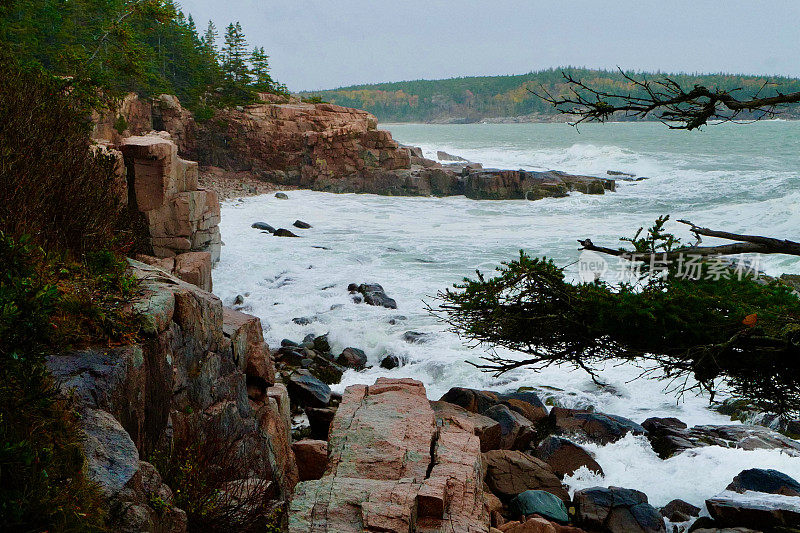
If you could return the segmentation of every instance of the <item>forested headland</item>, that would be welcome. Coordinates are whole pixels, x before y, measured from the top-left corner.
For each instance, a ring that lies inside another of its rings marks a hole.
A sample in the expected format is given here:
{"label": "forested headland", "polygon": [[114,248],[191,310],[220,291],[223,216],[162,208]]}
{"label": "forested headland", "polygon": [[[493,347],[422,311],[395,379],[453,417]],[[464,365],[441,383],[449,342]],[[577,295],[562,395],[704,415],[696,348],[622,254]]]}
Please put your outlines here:
{"label": "forested headland", "polygon": [[251,48],[238,21],[218,30],[211,21],[202,29],[171,0],[11,0],[0,5],[0,41],[4,55],[24,68],[38,69],[62,78],[71,86],[71,90],[91,98],[100,95],[112,99],[128,92],[135,92],[143,97],[165,93],[177,95],[183,105],[196,112],[207,106],[216,107],[244,104],[255,99],[255,91],[285,93],[286,87],[272,79],[265,49],[257,46]]}
{"label": "forested headland", "polygon": [[[548,69],[521,75],[466,77],[437,80],[421,80],[349,86],[325,91],[309,92],[305,96],[317,96],[326,101],[340,105],[364,109],[376,115],[380,121],[399,122],[476,122],[484,120],[518,118],[512,121],[542,121],[557,120],[559,115],[552,105],[536,96],[535,92],[541,93],[543,89],[555,96],[567,94],[571,87],[561,72],[566,72],[598,90],[616,94],[629,92],[633,96],[642,96],[641,89],[635,86],[618,71],[566,67]],[[661,78],[667,76],[685,88],[697,85],[729,91],[739,89],[735,94],[742,98],[800,91],[800,80],[794,78],[757,76],[737,74],[693,74],[629,73],[641,78]],[[795,105],[783,111],[783,118],[800,118],[800,106]]]}

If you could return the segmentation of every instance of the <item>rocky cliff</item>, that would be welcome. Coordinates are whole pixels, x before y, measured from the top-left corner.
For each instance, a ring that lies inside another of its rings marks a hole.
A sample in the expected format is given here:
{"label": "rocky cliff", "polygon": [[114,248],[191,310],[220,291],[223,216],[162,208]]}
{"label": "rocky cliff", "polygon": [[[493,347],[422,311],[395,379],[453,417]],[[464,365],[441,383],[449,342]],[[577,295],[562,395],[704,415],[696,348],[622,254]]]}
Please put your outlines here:
{"label": "rocky cliff", "polygon": [[399,145],[388,131],[377,129],[377,119],[367,112],[325,103],[311,104],[296,99],[264,94],[256,104],[217,111],[213,117],[200,123],[196,122],[174,97],[166,95],[147,101],[128,96],[117,111],[97,119],[95,137],[113,141],[122,135],[140,134],[154,128],[169,132],[183,157],[195,159],[205,166],[220,167],[229,171],[246,172],[266,182],[332,192],[356,192],[388,195],[435,196],[463,195],[475,199],[536,199],[564,196],[573,191],[600,195],[615,188],[613,179],[574,175],[557,172],[530,172],[511,170],[483,170],[480,165],[463,164],[443,167],[437,162],[424,158],[420,150]]}
{"label": "rocky cliff", "polygon": [[161,482],[158,471],[145,460],[159,450],[168,449],[173,442],[191,439],[213,439],[223,435],[236,445],[228,450],[235,460],[253,467],[247,478],[256,477],[268,483],[276,501],[288,498],[297,480],[297,471],[290,445],[289,400],[284,386],[275,382],[274,368],[257,318],[224,308],[216,296],[144,263],[131,261],[131,270],[141,282],[139,295],[130,305],[131,312],[139,316],[143,325],[140,341],[116,348],[99,347],[49,356],[48,365],[66,393],[74,396],[84,422],[89,476],[99,484],[107,501],[114,531],[185,531],[186,515],[174,506],[172,489]]}

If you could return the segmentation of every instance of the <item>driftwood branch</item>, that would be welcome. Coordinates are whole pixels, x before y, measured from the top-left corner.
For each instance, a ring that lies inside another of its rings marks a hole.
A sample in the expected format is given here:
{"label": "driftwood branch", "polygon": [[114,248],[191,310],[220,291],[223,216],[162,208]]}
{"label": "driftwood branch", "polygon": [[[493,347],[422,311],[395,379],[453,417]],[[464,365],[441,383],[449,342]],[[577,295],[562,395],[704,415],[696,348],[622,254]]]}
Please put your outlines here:
{"label": "driftwood branch", "polygon": [[620,113],[630,117],[645,118],[652,115],[672,129],[695,129],[707,124],[710,120],[725,122],[736,120],[741,113],[749,111],[758,113],[755,119],[778,116],[778,108],[787,104],[800,103],[800,92],[790,93],[780,93],[766,97],[759,96],[767,85],[766,82],[754,97],[741,99],[733,95],[741,89],[730,90],[712,89],[699,85],[686,89],[669,77],[656,80],[638,79],[618,68],[623,78],[627,81],[632,90],[627,93],[614,93],[598,90],[565,72],[561,73],[569,87],[567,94],[553,95],[543,86],[531,92],[563,113],[578,117],[573,126],[586,121],[603,122]]}
{"label": "driftwood branch", "polygon": [[[668,260],[689,256],[734,255],[748,253],[800,255],[800,243],[794,241],[777,239],[768,237],[756,236],[739,234],[699,227],[689,221],[679,219],[679,222],[689,225],[695,235],[719,238],[741,242],[716,246],[692,246],[684,247],[664,253],[655,254]],[[616,249],[595,245],[590,239],[578,240],[581,245],[581,250],[593,251],[634,261],[641,260],[645,254],[623,249]]]}

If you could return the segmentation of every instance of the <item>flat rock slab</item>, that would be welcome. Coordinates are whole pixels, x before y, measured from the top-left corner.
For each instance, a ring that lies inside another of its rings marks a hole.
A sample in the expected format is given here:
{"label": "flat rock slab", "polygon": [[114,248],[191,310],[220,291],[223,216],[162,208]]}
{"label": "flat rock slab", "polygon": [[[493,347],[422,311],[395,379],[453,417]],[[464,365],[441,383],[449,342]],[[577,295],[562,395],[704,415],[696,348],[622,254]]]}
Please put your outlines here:
{"label": "flat rock slab", "polygon": [[471,425],[465,428],[454,425],[438,427],[423,385],[416,380],[379,378],[373,386],[355,385],[346,389],[330,429],[328,466],[322,479],[302,482],[297,486],[289,511],[289,532],[350,532],[371,531],[470,532],[489,531],[489,520],[485,508],[482,486],[483,470],[479,439]]}

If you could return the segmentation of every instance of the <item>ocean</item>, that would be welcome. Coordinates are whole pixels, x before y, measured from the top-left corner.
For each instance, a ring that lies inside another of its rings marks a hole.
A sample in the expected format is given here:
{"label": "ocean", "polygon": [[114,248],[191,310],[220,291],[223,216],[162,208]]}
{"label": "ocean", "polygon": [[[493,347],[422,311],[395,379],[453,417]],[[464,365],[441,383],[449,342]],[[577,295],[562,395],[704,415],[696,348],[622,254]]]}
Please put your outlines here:
{"label": "ocean", "polygon": [[[536,201],[474,201],[463,197],[419,198],[289,191],[289,201],[266,195],[225,202],[222,209],[222,258],[214,271],[214,291],[229,306],[237,295],[245,296],[246,311],[261,317],[267,342],[274,348],[285,338],[300,341],[305,335],[329,333],[334,352],[349,346],[364,349],[373,367],[360,372],[347,371],[335,391],[356,383],[373,383],[378,376],[412,377],[425,383],[430,399],[437,399],[452,386],[508,391],[529,385],[564,407],[587,407],[641,421],[652,416],[675,416],[690,425],[736,423],[708,408],[708,398],[690,393],[678,399],[665,382],[637,378],[641,368],[608,364],[600,376],[612,387],[598,388],[585,373],[564,366],[537,372],[520,369],[497,378],[476,369],[464,361],[478,362],[489,348],[470,346],[425,310],[436,294],[480,270],[489,274],[503,261],[514,259],[521,250],[570,266],[567,273],[577,277],[578,239],[591,238],[595,244],[617,247],[621,236],[629,236],[664,213],[715,229],[800,240],[800,122],[767,121],[744,125],[728,124],[710,126],[699,132],[674,131],[658,123],[586,124],[577,129],[565,124],[382,125],[401,143],[420,146],[429,158],[439,149],[494,168],[549,170],[603,176],[610,170],[648,178],[640,181],[618,181],[616,192],[596,196],[579,194]],[[607,446],[588,445],[605,471],[604,479],[582,470],[566,480],[572,489],[613,485],[643,490],[655,506],[679,497],[697,505],[719,492],[745,467],[774,468],[800,479],[800,460],[774,451],[749,451],[708,447],[661,461],[643,437],[630,436]],[[380,283],[399,306],[393,310],[354,303],[346,288],[349,283]],[[800,273],[800,257],[761,257],[758,264],[767,274]],[[249,227],[258,220],[294,230],[302,239],[274,238]],[[389,371],[377,366],[386,354],[396,354],[407,364]],[[428,332],[427,342],[410,344],[402,340],[404,331]],[[686,228],[678,223],[669,226],[686,241],[692,240]],[[313,225],[310,230],[297,230],[291,226],[297,218]],[[309,325],[297,325],[292,318],[309,318]]]}

